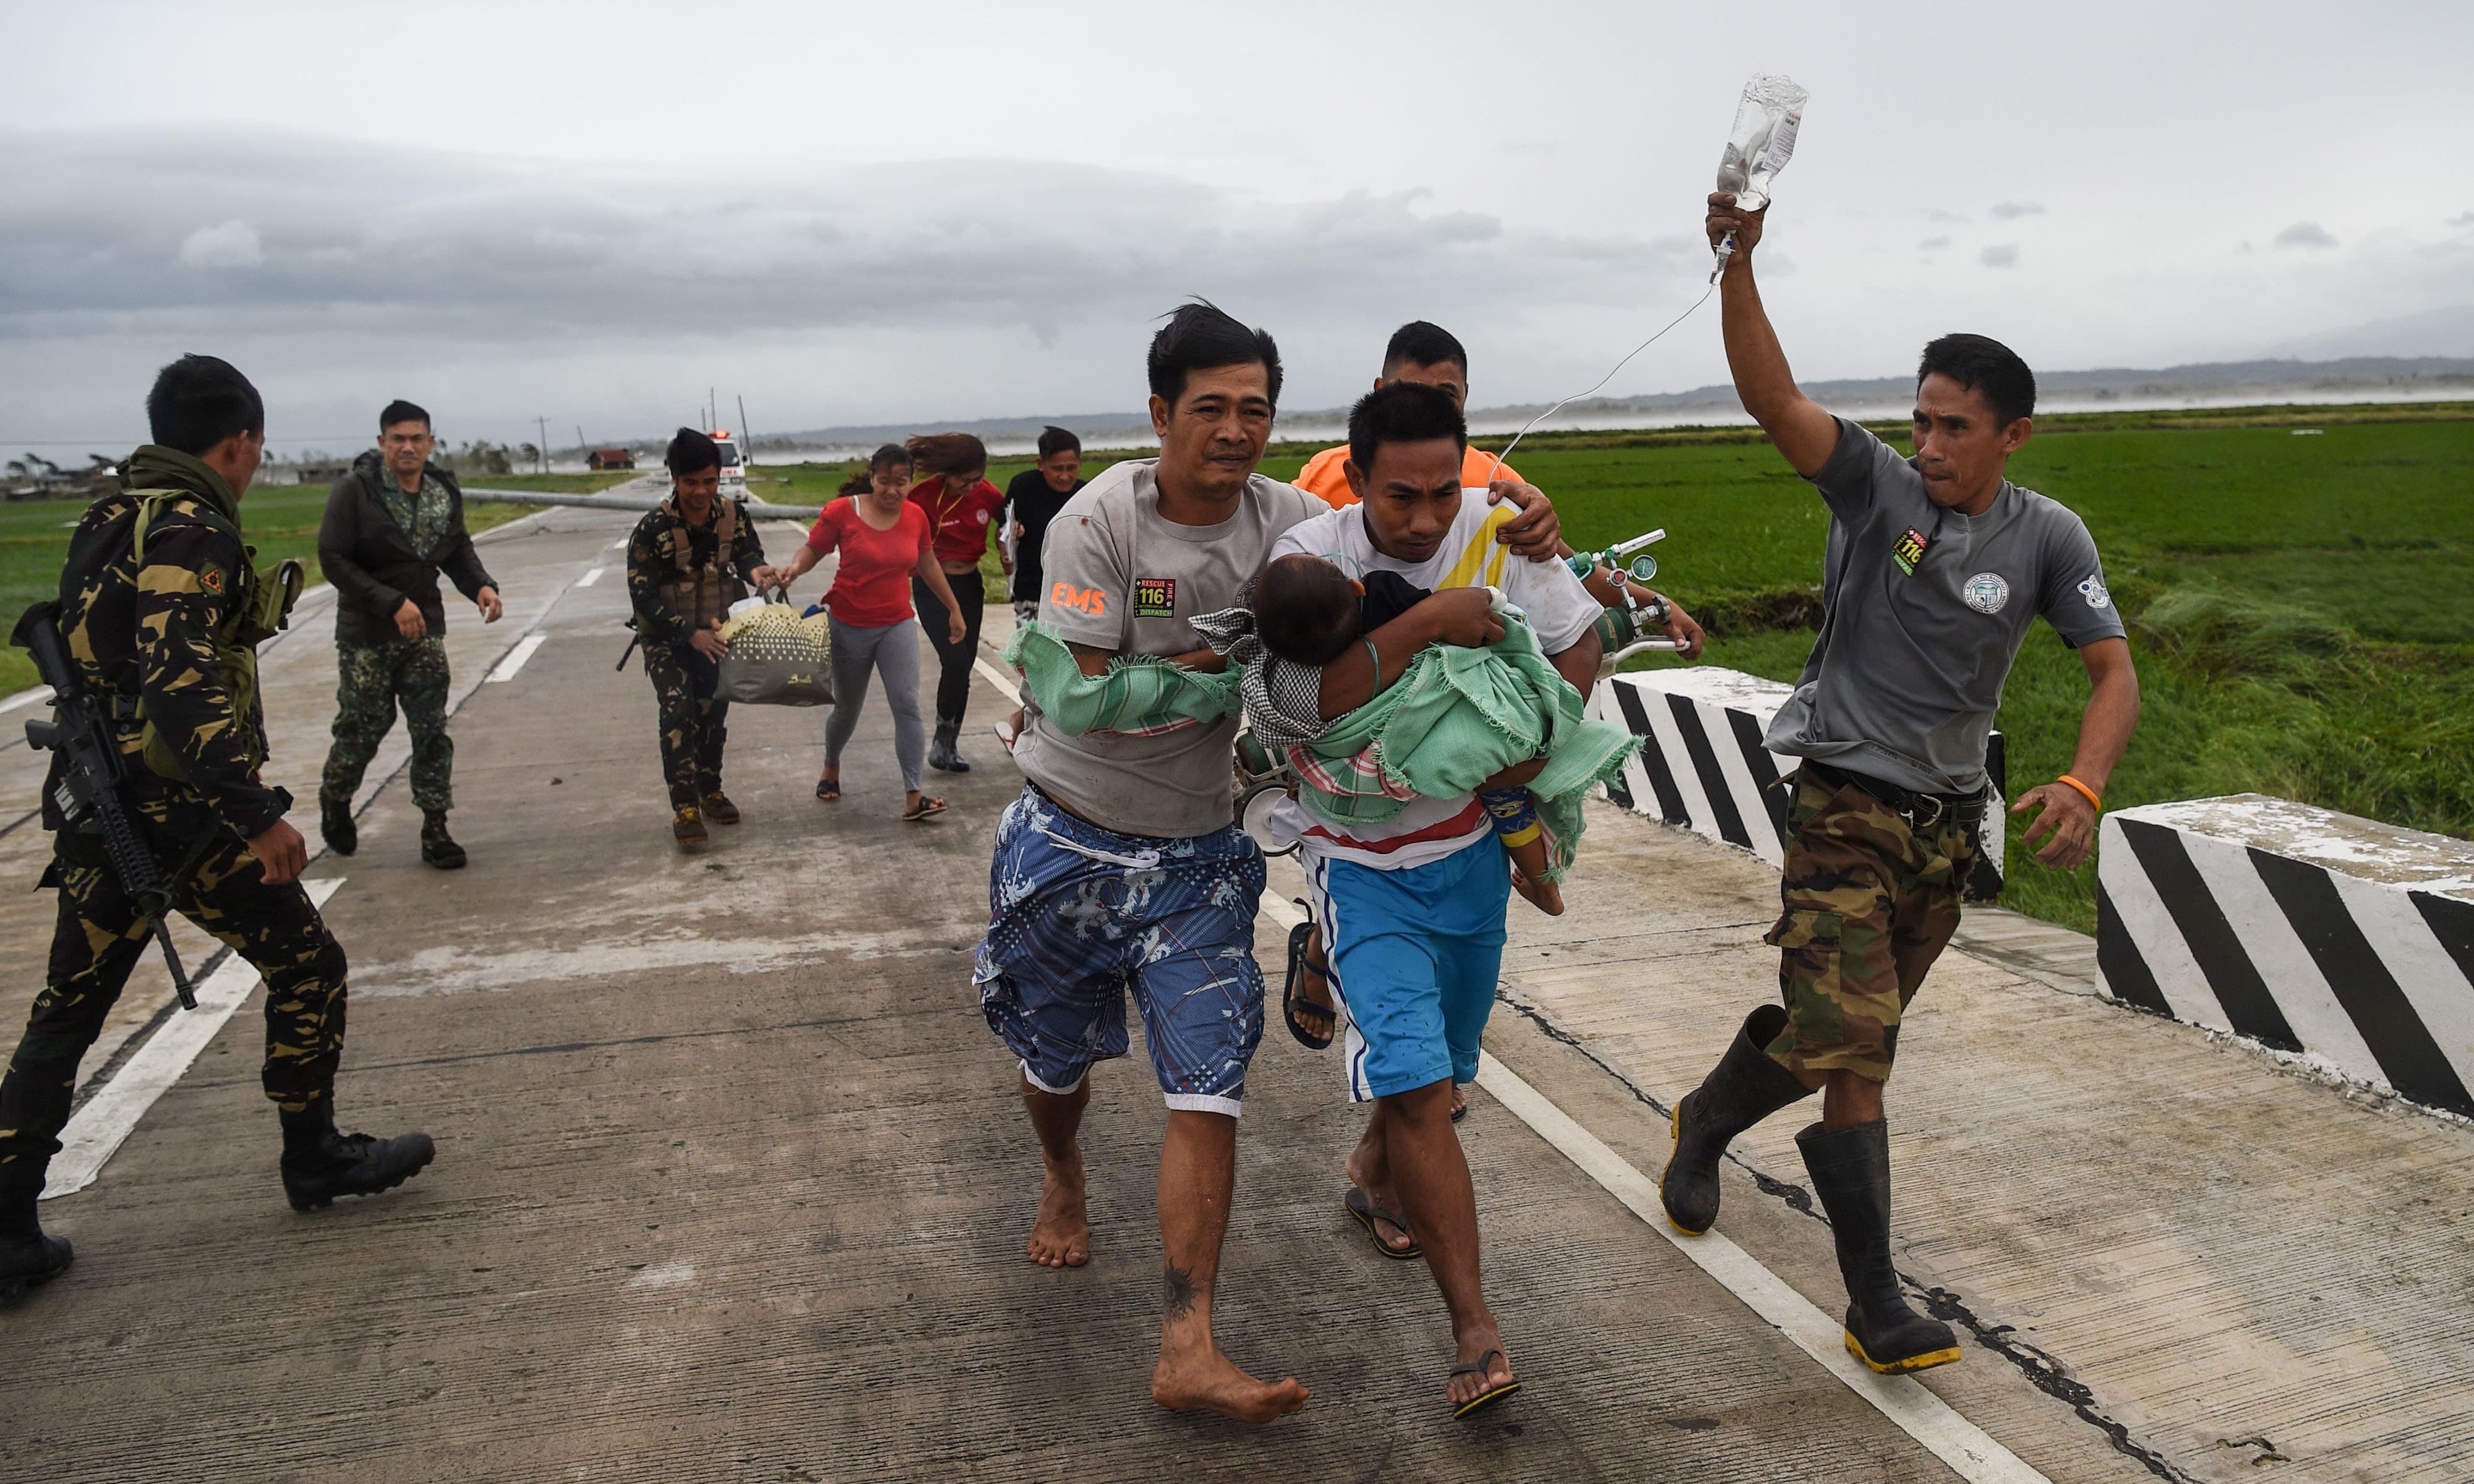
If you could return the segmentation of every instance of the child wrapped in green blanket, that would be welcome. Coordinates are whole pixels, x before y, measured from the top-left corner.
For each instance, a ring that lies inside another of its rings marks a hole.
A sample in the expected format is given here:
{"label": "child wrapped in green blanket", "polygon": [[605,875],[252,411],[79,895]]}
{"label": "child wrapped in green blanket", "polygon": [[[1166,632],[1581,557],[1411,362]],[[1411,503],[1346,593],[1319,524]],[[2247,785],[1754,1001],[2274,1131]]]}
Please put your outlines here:
{"label": "child wrapped in green blanket", "polygon": [[[1550,916],[1562,912],[1561,888],[1584,826],[1583,801],[1589,788],[1616,773],[1640,743],[1625,728],[1583,719],[1583,696],[1550,665],[1518,610],[1498,602],[1505,637],[1483,649],[1432,644],[1390,686],[1349,713],[1325,720],[1320,709],[1320,668],[1427,595],[1390,571],[1370,571],[1363,587],[1323,558],[1292,554],[1268,564],[1249,605],[1251,636],[1230,646],[1231,658],[1244,665],[1240,685],[1255,738],[1298,774],[1299,802],[1316,816],[1339,825],[1381,823],[1397,817],[1412,799],[1477,794],[1514,865],[1516,889]],[[1497,774],[1542,758],[1546,766],[1526,785],[1487,786]]]}

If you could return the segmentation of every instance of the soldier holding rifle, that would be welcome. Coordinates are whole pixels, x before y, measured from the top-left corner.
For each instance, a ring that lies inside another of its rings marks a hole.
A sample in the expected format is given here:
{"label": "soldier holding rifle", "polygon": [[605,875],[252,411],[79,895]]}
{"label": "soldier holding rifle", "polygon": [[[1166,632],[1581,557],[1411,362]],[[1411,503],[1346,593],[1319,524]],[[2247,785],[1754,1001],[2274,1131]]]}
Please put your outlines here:
{"label": "soldier holding rifle", "polygon": [[[431,1161],[434,1146],[423,1133],[383,1139],[336,1132],[332,1090],[345,1030],[346,957],[298,879],[308,859],[303,836],[282,818],[293,801],[259,778],[267,751],[254,648],[280,627],[294,586],[259,575],[239,531],[239,509],[265,444],[262,400],[248,379],[221,359],[190,355],[163,369],[146,401],[153,440],[126,462],[127,489],[92,505],[73,534],[57,604],[36,605],[18,627],[54,669],[60,719],[39,740],[63,745],[81,716],[109,730],[104,747],[55,752],[42,811],[57,852],[41,882],[60,892],[48,977],[0,1087],[0,1298],[53,1278],[72,1260],[69,1243],[40,1232],[36,1205],[69,1115],[77,1069],[139,957],[155,940],[166,901],[255,966],[266,977],[267,1051],[261,1085],[280,1110],[283,1189],[299,1210],[393,1187]],[[81,792],[70,772],[116,754],[117,780],[96,795]],[[129,830],[116,852],[105,831],[112,815]]]}

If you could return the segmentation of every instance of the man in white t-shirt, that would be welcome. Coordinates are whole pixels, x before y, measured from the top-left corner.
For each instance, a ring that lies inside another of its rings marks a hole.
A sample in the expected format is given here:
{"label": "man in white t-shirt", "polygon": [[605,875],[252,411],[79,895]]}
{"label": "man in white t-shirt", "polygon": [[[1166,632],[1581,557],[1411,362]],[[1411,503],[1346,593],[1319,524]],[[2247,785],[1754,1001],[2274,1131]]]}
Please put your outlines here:
{"label": "man in white t-shirt", "polygon": [[[1510,890],[1510,869],[1487,808],[1474,791],[1446,799],[1419,798],[1383,825],[1329,823],[1291,799],[1274,811],[1274,832],[1298,837],[1326,934],[1329,976],[1350,1015],[1346,1062],[1351,1100],[1374,1104],[1364,1137],[1348,1159],[1349,1207],[1387,1257],[1425,1256],[1450,1311],[1458,1352],[1446,1394],[1461,1416],[1517,1387],[1496,1323],[1480,1293],[1477,1227],[1471,1180],[1449,1114],[1454,1082],[1474,1079],[1481,1034],[1495,998]],[[1406,381],[1371,392],[1352,409],[1347,476],[1358,502],[1293,526],[1273,543],[1272,556],[1321,556],[1358,582],[1380,570],[1429,595],[1410,610],[1466,607],[1491,586],[1519,609],[1552,665],[1577,688],[1593,684],[1601,649],[1593,628],[1602,609],[1565,564],[1512,559],[1494,537],[1510,511],[1461,486],[1467,425],[1450,396]],[[1362,662],[1324,668],[1322,714],[1349,711],[1397,678],[1422,646],[1390,624],[1369,635]],[[1487,790],[1519,788],[1541,769],[1533,760],[1488,778]],[[1376,1224],[1404,1225],[1417,1243],[1405,1251],[1385,1241]]]}

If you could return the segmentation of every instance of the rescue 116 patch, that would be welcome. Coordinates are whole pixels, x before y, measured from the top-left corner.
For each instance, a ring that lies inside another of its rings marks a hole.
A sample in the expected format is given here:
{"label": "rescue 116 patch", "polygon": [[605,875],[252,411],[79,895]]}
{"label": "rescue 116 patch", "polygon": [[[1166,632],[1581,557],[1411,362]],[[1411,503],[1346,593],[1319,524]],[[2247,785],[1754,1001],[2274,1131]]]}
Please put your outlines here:
{"label": "rescue 116 patch", "polygon": [[1894,544],[1892,553],[1894,561],[1904,575],[1912,575],[1927,550],[1928,540],[1911,525],[1905,529]]}
{"label": "rescue 116 patch", "polygon": [[1137,578],[1133,591],[1134,614],[1137,618],[1172,618],[1175,612],[1176,580],[1169,578]]}

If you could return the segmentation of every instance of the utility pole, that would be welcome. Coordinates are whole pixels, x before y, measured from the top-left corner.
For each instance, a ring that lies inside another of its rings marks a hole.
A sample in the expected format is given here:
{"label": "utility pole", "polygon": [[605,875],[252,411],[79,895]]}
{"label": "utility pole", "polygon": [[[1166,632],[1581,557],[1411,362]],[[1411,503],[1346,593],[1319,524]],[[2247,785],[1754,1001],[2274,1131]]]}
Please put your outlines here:
{"label": "utility pole", "polygon": [[715,389],[709,386],[707,411],[708,419],[705,430],[709,433],[717,427],[717,402]]}
{"label": "utility pole", "polygon": [[749,428],[744,408],[743,395],[735,394],[740,426],[738,431],[743,465],[752,466],[754,436]]}
{"label": "utility pole", "polygon": [[583,431],[579,423],[576,427],[580,461],[589,463],[591,452],[590,447],[585,439]]}
{"label": "utility pole", "polygon": [[538,442],[536,445],[538,472],[546,474],[546,418],[537,416]]}

